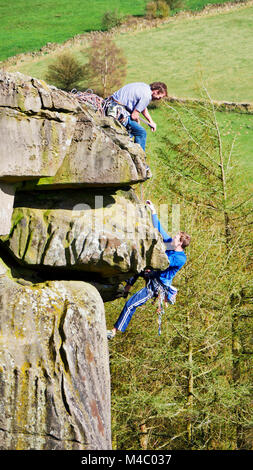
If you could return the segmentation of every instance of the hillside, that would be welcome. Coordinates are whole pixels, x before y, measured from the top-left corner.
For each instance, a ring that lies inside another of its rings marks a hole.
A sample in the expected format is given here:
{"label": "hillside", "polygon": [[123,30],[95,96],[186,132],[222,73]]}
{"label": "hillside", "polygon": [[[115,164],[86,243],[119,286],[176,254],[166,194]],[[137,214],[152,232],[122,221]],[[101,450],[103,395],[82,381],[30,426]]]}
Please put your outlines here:
{"label": "hillside", "polygon": [[[141,175],[137,178],[134,166],[130,183],[125,170],[125,149],[131,144],[127,135],[117,136],[117,144],[124,150],[122,158],[111,160],[111,150],[103,147],[107,137],[117,132],[104,122],[90,132],[88,140],[80,131],[88,125],[87,116],[77,116],[76,129],[71,119],[73,111],[67,99],[66,109],[61,104],[61,90],[49,91],[56,97],[49,98],[42,83],[37,83],[38,97],[48,105],[38,112],[34,98],[18,100],[18,106],[27,105],[20,121],[15,101],[10,112],[3,106],[6,119],[12,118],[20,130],[4,135],[6,143],[14,141],[13,158],[19,162],[23,125],[33,124],[32,137],[39,139],[43,174],[35,181],[19,182],[14,227],[4,241],[26,268],[46,265],[45,275],[56,276],[63,273],[56,268],[68,263],[64,275],[70,280],[93,282],[101,289],[105,310],[106,328],[112,327],[125,302],[125,298],[116,298],[108,295],[108,283],[125,280],[131,270],[124,264],[129,263],[141,267],[148,265],[150,250],[151,218],[147,211],[147,236],[140,239],[139,230],[145,219],[141,211],[138,221],[131,219],[130,225],[137,237],[142,259],[138,265],[135,243],[127,232],[124,243],[117,243],[110,230],[124,223],[125,197],[142,209],[145,199],[151,199],[160,215],[165,216],[167,232],[172,233],[178,227],[191,235],[191,245],[186,249],[187,263],[172,282],[178,289],[177,302],[166,309],[162,319],[162,335],[158,335],[158,304],[149,302],[138,309],[125,333],[117,335],[109,344],[111,399],[112,448],[116,450],[248,450],[252,449],[252,290],[250,282],[252,267],[252,246],[250,234],[252,223],[251,189],[253,172],[252,157],[253,115],[215,111],[208,103],[150,107],[150,113],[158,126],[156,134],[148,131],[147,159],[154,176],[146,182]],[[253,5],[234,6],[228,11],[214,11],[194,17],[183,15],[153,29],[115,33],[115,41],[123,49],[128,61],[127,81],[166,81],[170,95],[189,98],[200,97],[203,81],[214,100],[253,102],[252,79],[252,37]],[[107,239],[96,238],[90,229],[89,211],[84,211],[85,222],[80,226],[80,217],[69,207],[81,202],[92,206],[95,221],[100,220],[100,208],[90,202],[92,197],[101,197],[100,187],[103,174],[111,179],[105,181],[105,218]],[[57,50],[46,50],[38,56],[29,54],[8,67],[8,71],[16,71],[44,80],[48,66],[65,46],[59,46]],[[85,65],[88,40],[82,38],[66,45]],[[27,177],[35,162],[29,152],[31,143],[28,138],[25,147]],[[59,145],[67,132],[74,132],[70,151]],[[73,34],[62,21],[62,36],[54,39],[61,41]],[[136,1],[131,13],[139,14],[144,2]],[[139,279],[131,291],[135,292],[144,286],[143,279]],[[66,13],[80,22],[81,15],[66,9]],[[80,374],[84,371],[73,358],[73,368]],[[59,155],[65,163],[57,167],[54,155]],[[108,192],[109,184],[119,185],[119,191]],[[93,352],[81,351],[92,364]],[[163,268],[160,258],[156,257],[155,269]],[[46,174],[45,161],[53,175],[47,179]],[[17,86],[18,93],[26,93],[26,87]],[[101,0],[99,12],[109,4]],[[31,50],[30,31],[26,49]],[[89,3],[85,1],[78,4],[79,10]],[[3,152],[7,169],[9,163],[7,154]],[[79,176],[80,180],[69,181],[69,177]],[[131,194],[124,189],[133,184]],[[112,197],[118,210],[113,212]],[[47,21],[41,14],[43,29]],[[67,370],[62,347],[62,362]],[[194,0],[197,9],[202,1]],[[102,245],[106,253],[97,252]],[[62,327],[60,333],[64,341],[64,332]],[[128,7],[130,2],[119,2]],[[39,38],[45,43],[46,35]],[[34,190],[28,197],[29,187]],[[55,138],[58,127],[61,133]],[[53,196],[50,186],[56,191]]]}
{"label": "hillside", "polygon": [[127,81],[130,82],[139,79],[150,82],[155,78],[168,83],[170,95],[184,97],[194,97],[199,95],[198,87],[203,79],[213,99],[233,101],[253,101],[253,93],[251,85],[252,73],[252,59],[253,39],[252,31],[253,13],[253,7],[239,10],[235,10],[205,17],[192,18],[175,21],[151,31],[145,31],[131,35],[121,35],[116,41],[124,51],[128,60],[128,70]]}
{"label": "hillside", "polygon": [[[115,35],[115,41],[122,49],[127,59],[128,63],[126,83],[133,81],[143,81],[150,82],[158,79],[167,83],[170,95],[182,97],[194,97],[199,96],[199,88],[203,79],[213,99],[233,101],[253,101],[253,92],[251,87],[253,38],[252,33],[253,7],[240,6],[227,11],[189,18],[182,17],[171,21],[157,28],[141,31],[127,32]],[[49,64],[54,60],[58,52],[48,50],[40,57],[25,57],[15,65],[8,67],[10,71],[18,71],[39,78],[44,78]],[[85,41],[80,41],[80,45],[66,44],[67,49],[75,54],[82,63],[86,62]]]}
{"label": "hillside", "polygon": [[[203,80],[213,99],[251,102],[253,98],[251,83],[252,68],[251,51],[253,47],[253,37],[251,33],[253,18],[253,7],[246,7],[242,6],[225,12],[190,18],[179,18],[157,28],[149,30],[116,34],[115,41],[123,49],[128,61],[127,75],[126,82],[144,80],[142,81],[164,80],[168,86],[169,94],[180,97],[199,97]],[[226,139],[231,142],[236,135],[236,139],[234,151],[237,155],[240,168],[240,184],[248,185],[253,175],[253,167],[251,155],[251,144],[253,137],[253,116],[222,112],[218,114]],[[32,57],[28,56],[14,66],[8,67],[12,71],[18,71],[39,78],[45,78],[48,65],[54,60],[58,52],[48,52],[40,57]],[[154,135],[149,132],[148,147],[148,155],[152,155],[150,164],[155,174],[156,158],[156,149],[160,146],[160,141],[166,133],[170,132],[170,122],[164,121],[162,114],[159,110],[153,110],[154,118],[158,124],[158,132]],[[87,60],[84,45],[67,46],[78,58],[83,64]]]}
{"label": "hillside", "polygon": [[[102,18],[105,12],[116,10],[120,15],[142,16],[145,12],[145,6],[146,0],[111,0],[110,2],[106,0],[81,0],[83,1],[73,0],[70,2],[63,0],[57,2],[50,0],[45,0],[36,4],[31,0],[13,0],[11,3],[7,0],[2,0],[0,4],[1,32],[0,30],[0,60],[4,60],[7,58],[17,54],[29,51],[36,51],[49,42],[62,42],[76,35],[89,31],[100,30],[102,26]],[[217,0],[186,0],[183,7],[187,10],[200,10],[207,4],[217,3]],[[224,0],[218,3],[227,3]]]}

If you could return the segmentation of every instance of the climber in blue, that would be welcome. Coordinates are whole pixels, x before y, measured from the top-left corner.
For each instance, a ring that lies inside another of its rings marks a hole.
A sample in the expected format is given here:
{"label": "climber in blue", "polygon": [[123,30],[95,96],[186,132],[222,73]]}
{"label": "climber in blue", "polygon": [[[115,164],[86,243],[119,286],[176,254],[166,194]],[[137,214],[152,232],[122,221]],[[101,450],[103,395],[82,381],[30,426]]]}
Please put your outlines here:
{"label": "climber in blue", "polygon": [[[143,276],[147,281],[146,286],[130,297],[128,301],[127,301],[112,330],[108,330],[107,335],[108,339],[112,339],[118,331],[124,332],[126,329],[137,307],[138,307],[144,304],[150,299],[159,295],[169,303],[174,304],[176,299],[177,289],[172,286],[172,281],[177,272],[182,268],[186,261],[186,256],[184,249],[190,244],[190,236],[184,232],[180,232],[172,239],[163,228],[157,216],[155,208],[149,199],[146,203],[147,207],[151,210],[153,224],[162,236],[166,250],[165,252],[169,261],[169,267],[163,271],[157,271],[151,270]],[[126,294],[129,292],[130,288],[134,283],[138,277],[138,275],[130,279],[127,283],[125,290]]]}

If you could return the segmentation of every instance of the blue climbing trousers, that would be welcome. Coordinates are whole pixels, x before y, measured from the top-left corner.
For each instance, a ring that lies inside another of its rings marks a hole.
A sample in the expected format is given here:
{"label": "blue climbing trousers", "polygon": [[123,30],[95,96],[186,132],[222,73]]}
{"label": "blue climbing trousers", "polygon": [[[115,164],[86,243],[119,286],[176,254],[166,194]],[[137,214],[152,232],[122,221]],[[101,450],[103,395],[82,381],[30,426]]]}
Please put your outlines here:
{"label": "blue climbing trousers", "polygon": [[177,293],[177,289],[172,286],[169,287],[163,286],[155,279],[150,279],[145,287],[140,290],[130,297],[126,303],[119,317],[114,326],[118,331],[124,332],[126,329],[132,317],[135,312],[137,307],[143,305],[150,299],[159,295],[159,293],[170,303],[174,304],[175,300],[175,294]]}
{"label": "blue climbing trousers", "polygon": [[146,287],[144,287],[139,291],[132,295],[126,303],[119,317],[114,326],[118,331],[124,332],[126,329],[132,317],[136,310],[136,308],[144,304],[150,299],[152,298],[154,294]]}
{"label": "blue climbing trousers", "polygon": [[146,130],[139,124],[135,121],[131,119],[130,112],[125,108],[126,107],[111,97],[110,97],[105,100],[105,104],[104,111],[107,116],[111,116],[115,119],[119,120],[124,127],[126,127],[130,137],[134,137],[134,142],[139,144],[143,149],[145,151],[146,144],[147,134]]}
{"label": "blue climbing trousers", "polygon": [[130,118],[132,117],[129,117],[128,122],[126,127],[130,134],[130,136],[134,137],[134,142],[139,144],[143,149],[145,152],[146,145],[147,133],[145,129],[139,124],[135,121]]}

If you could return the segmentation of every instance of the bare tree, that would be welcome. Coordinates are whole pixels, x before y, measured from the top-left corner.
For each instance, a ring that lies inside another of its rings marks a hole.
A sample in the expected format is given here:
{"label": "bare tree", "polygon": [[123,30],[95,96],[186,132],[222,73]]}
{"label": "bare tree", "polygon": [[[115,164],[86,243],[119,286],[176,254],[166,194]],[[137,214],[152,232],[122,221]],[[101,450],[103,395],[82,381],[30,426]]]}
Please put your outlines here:
{"label": "bare tree", "polygon": [[89,88],[91,88],[103,97],[106,97],[119,87],[123,85],[126,74],[126,67],[127,61],[123,54],[122,50],[118,47],[116,45],[108,35],[102,35],[104,36],[94,38],[88,50],[88,64],[86,64],[86,71],[89,84]]}

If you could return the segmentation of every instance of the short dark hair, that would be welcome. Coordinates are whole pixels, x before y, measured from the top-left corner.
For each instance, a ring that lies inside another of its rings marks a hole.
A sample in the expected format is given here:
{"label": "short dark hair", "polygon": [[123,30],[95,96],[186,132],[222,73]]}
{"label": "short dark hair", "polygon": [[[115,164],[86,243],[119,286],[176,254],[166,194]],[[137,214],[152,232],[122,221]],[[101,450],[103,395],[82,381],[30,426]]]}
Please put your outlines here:
{"label": "short dark hair", "polygon": [[150,87],[152,91],[155,90],[157,90],[163,93],[165,93],[165,96],[167,96],[167,87],[165,83],[161,82],[154,82],[150,84]]}
{"label": "short dark hair", "polygon": [[180,235],[180,241],[182,245],[182,248],[186,248],[190,243],[191,239],[190,234],[189,236],[186,232],[182,232],[181,230]]}

